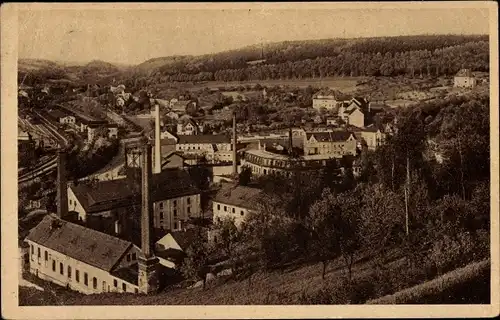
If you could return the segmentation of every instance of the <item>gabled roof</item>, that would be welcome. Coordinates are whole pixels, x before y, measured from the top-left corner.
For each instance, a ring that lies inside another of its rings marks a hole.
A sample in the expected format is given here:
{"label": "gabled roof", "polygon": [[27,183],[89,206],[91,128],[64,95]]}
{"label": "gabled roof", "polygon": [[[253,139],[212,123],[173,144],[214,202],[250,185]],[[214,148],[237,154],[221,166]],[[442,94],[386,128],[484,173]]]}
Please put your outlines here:
{"label": "gabled roof", "polygon": [[309,140],[313,136],[317,141],[322,142],[337,142],[346,141],[352,134],[351,132],[341,131],[334,131],[332,132],[312,132],[306,133],[306,139]]}
{"label": "gabled roof", "polygon": [[84,227],[61,219],[54,215],[47,215],[36,227],[32,229],[26,239],[77,260],[88,264],[108,272],[110,272],[119,261],[123,255],[132,245],[132,243],[89,228]]}
{"label": "gabled roof", "polygon": [[352,108],[345,110],[344,114],[346,115],[350,115],[356,111],[357,110],[359,110],[362,114],[362,111],[358,108],[354,107],[356,108]]}
{"label": "gabled roof", "polygon": [[[70,187],[87,213],[94,213],[131,206],[135,204],[139,204],[141,200],[141,181],[126,177],[128,178],[115,180],[101,181],[92,186],[85,184],[81,184]],[[151,195],[153,202],[161,201],[189,195],[194,195],[200,192],[187,172],[179,169],[165,169],[160,173],[152,175],[151,188],[152,193]]]}
{"label": "gabled roof", "polygon": [[185,229],[187,230],[180,231],[176,231],[170,232],[170,234],[175,241],[184,252],[191,244],[194,240],[196,236],[196,229]]}
{"label": "gabled roof", "polygon": [[231,139],[229,136],[225,135],[179,135],[178,145],[179,144],[203,144],[203,143],[207,144],[207,143],[211,144],[216,143],[214,144],[223,143],[231,143]]}
{"label": "gabled roof", "polygon": [[470,69],[462,69],[454,76],[459,77],[472,77],[472,73]]}
{"label": "gabled roof", "polygon": [[219,191],[214,199],[215,202],[219,202],[225,204],[232,205],[249,209],[255,209],[256,207],[257,201],[263,190],[244,186],[234,186],[230,184],[222,187]]}

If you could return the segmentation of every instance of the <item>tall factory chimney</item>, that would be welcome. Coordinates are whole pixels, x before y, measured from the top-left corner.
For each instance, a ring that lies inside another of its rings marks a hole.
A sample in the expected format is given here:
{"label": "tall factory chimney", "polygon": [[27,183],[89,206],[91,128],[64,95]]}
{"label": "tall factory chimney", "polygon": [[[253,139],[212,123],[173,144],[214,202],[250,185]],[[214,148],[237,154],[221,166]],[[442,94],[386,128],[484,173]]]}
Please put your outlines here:
{"label": "tall factory chimney", "polygon": [[66,164],[66,152],[62,150],[58,150],[57,159],[57,214],[59,218],[64,218],[68,213],[68,202],[67,187]]}
{"label": "tall factory chimney", "polygon": [[155,106],[155,149],[154,153],[155,155],[154,164],[155,162],[154,169],[154,173],[160,173],[161,171],[161,146],[160,125],[160,112],[158,103],[156,103]]}
{"label": "tall factory chimney", "polygon": [[289,129],[288,138],[290,139],[288,139],[289,141],[288,146],[290,156],[293,152],[293,141],[292,126],[290,126]]}
{"label": "tall factory chimney", "polygon": [[232,141],[233,161],[233,173],[234,177],[237,177],[238,173],[237,164],[237,152],[236,148],[237,144],[236,123],[236,114],[237,113],[233,112],[233,137]]}
{"label": "tall factory chimney", "polygon": [[157,291],[158,287],[158,258],[155,257],[153,247],[153,204],[151,196],[152,161],[151,152],[151,145],[148,142],[142,149],[141,159],[142,175],[141,185],[142,189],[141,214],[141,253],[138,259],[138,280],[140,292],[148,294]]}

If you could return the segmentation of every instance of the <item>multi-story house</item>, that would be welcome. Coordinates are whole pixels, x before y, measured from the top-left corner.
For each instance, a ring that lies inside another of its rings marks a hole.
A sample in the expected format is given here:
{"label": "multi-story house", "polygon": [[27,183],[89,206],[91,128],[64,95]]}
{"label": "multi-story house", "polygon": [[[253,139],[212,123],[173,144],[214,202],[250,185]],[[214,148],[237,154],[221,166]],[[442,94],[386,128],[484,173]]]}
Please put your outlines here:
{"label": "multi-story house", "polygon": [[231,138],[225,135],[179,135],[176,147],[176,151],[180,151],[186,154],[194,154],[204,156],[209,162],[225,162],[233,160]]}
{"label": "multi-story house", "polygon": [[238,228],[247,217],[250,212],[256,210],[259,197],[262,193],[261,189],[254,188],[243,186],[234,186],[229,184],[222,187],[213,200],[213,222],[220,221],[225,218],[234,219],[235,224]]}
{"label": "multi-story house", "polygon": [[177,135],[197,135],[201,133],[200,127],[198,125],[194,119],[188,116],[184,116],[180,118],[179,118],[177,126]]}
{"label": "multi-story house", "polygon": [[107,292],[134,293],[139,293],[138,280],[138,256],[141,250],[130,242],[61,219],[54,215],[47,215],[36,227],[32,229],[25,240],[29,246],[29,271],[39,278],[85,294],[91,294]]}
{"label": "multi-story house", "polygon": [[341,158],[347,155],[356,155],[357,151],[357,142],[354,133],[342,131],[333,131],[329,132],[312,132],[306,133],[304,144],[304,155],[328,155],[337,158]]}
{"label": "multi-story house", "polygon": [[381,130],[374,126],[370,126],[362,129],[355,130],[354,133],[358,141],[364,141],[368,149],[372,150],[376,149],[383,144],[386,138],[386,134],[381,131]]}
{"label": "multi-story house", "polygon": [[[180,230],[183,222],[187,222],[191,218],[199,218],[201,215],[200,192],[186,171],[177,169],[167,169],[152,175],[152,186],[153,216],[154,228],[168,230]],[[112,219],[116,216],[121,214],[140,202],[139,181],[131,177],[114,180],[100,181],[94,184],[82,184],[68,187],[68,208],[77,215],[79,221],[85,222],[91,217],[100,217],[104,219]],[[120,233],[119,226],[116,226],[116,233]]]}
{"label": "multi-story house", "polygon": [[250,168],[253,174],[257,176],[261,175],[276,174],[290,176],[292,172],[305,172],[318,170],[330,165],[336,165],[337,162],[332,155],[324,154],[305,155],[298,158],[292,158],[286,155],[273,152],[266,150],[266,146],[259,143],[258,149],[254,149],[246,150],[243,158],[241,162],[242,166],[246,166]]}

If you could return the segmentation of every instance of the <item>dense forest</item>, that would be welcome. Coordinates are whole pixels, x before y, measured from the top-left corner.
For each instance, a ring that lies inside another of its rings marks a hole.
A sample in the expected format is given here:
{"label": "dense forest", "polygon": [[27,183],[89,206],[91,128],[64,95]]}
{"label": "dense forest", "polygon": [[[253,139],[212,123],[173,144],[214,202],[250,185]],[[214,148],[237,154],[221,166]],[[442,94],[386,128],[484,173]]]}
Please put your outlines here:
{"label": "dense forest", "polygon": [[24,80],[24,84],[31,85],[43,83],[47,80],[58,80],[63,79],[77,83],[97,83],[109,85],[115,81],[123,83],[129,88],[143,87],[153,83],[200,81],[232,81],[311,78],[335,76],[438,76],[455,74],[460,68],[469,68],[475,71],[489,71],[489,39],[487,35],[424,35],[371,38],[313,40],[303,41],[288,41],[263,45],[256,45],[218,53],[196,56],[174,56],[154,58],[132,68],[121,68],[102,61],[94,61],[84,66],[66,66],[47,62],[34,70],[28,70],[20,66],[19,81]]}
{"label": "dense forest", "polygon": [[[215,54],[196,57],[188,56],[165,60],[166,64],[158,68],[160,57],[151,62],[154,66],[152,73],[159,81],[234,81],[325,77],[330,76],[364,76],[427,75],[431,76],[450,75],[465,67],[478,71],[487,71],[489,67],[489,44],[487,36],[470,36],[440,35],[438,36],[412,36],[377,38],[320,40],[285,42],[266,45],[262,47],[255,46]],[[259,64],[247,64],[258,59],[266,60]],[[140,66],[142,70],[146,69],[147,62]]]}

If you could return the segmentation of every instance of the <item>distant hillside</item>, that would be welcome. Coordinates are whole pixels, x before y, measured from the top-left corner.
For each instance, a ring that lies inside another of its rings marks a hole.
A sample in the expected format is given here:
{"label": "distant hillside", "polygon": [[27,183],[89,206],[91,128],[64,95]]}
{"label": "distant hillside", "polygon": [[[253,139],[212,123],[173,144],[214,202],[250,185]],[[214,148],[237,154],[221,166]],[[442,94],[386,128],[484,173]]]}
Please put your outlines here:
{"label": "distant hillside", "polygon": [[118,66],[101,60],[94,60],[86,64],[81,64],[66,62],[55,62],[47,60],[29,59],[20,59],[18,62],[18,78],[20,82],[24,79],[24,84],[29,85],[39,85],[47,83],[54,83],[54,79],[60,83],[70,83],[76,85],[92,83],[98,83],[102,79],[107,77],[118,76],[128,68],[123,65]]}
{"label": "distant hillside", "polygon": [[32,71],[39,70],[43,68],[48,68],[52,67],[52,68],[60,66],[58,63],[49,60],[41,59],[19,59],[18,62],[18,70],[21,71]]}
{"label": "distant hillside", "polygon": [[49,69],[52,77],[56,76],[86,83],[110,84],[114,81],[125,84],[127,88],[141,89],[153,83],[158,84],[173,82],[281,80],[286,79],[318,78],[342,76],[439,76],[451,76],[462,68],[470,68],[474,71],[489,72],[489,37],[485,35],[420,35],[370,38],[287,41],[262,45],[253,45],[234,50],[196,56],[171,56],[154,58],[132,67],[119,66],[107,62],[96,60],[82,66],[65,66],[44,60],[20,60],[19,70],[21,78],[28,71],[44,70],[40,80],[31,74],[27,82],[42,81],[47,77],[44,73]]}
{"label": "distant hillside", "polygon": [[487,71],[489,67],[489,44],[487,35],[423,35],[371,38],[311,40],[301,41],[290,41],[261,45],[248,46],[240,49],[198,56],[161,57],[149,60],[135,67],[134,71],[142,75],[155,76],[155,82],[180,81],[233,81],[302,78],[343,75],[356,76],[389,76],[401,74],[419,74],[439,75],[456,73],[463,65],[479,71]]}

